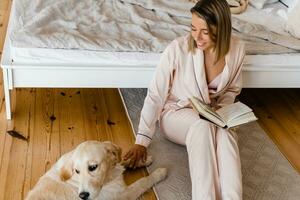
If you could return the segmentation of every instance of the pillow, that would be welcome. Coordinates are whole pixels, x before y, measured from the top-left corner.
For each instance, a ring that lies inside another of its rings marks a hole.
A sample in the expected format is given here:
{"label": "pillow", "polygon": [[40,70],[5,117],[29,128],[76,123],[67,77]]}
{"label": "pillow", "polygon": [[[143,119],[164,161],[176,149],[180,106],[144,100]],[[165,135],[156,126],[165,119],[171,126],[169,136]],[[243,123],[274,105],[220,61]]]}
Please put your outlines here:
{"label": "pillow", "polygon": [[280,2],[287,6],[289,8],[291,8],[296,4],[297,0],[280,0]]}
{"label": "pillow", "polygon": [[254,7],[258,9],[262,9],[265,4],[269,4],[274,3],[280,1],[278,0],[250,0],[249,3]]}
{"label": "pillow", "polygon": [[[248,0],[226,0],[229,6],[230,6],[230,10],[232,14],[239,14],[245,11],[247,7],[248,3]],[[188,0],[191,2],[195,3],[199,0]],[[270,0],[267,0],[267,1],[271,1]],[[275,0],[271,0],[272,1],[273,1]]]}
{"label": "pillow", "polygon": [[239,1],[235,0],[227,0],[227,3],[231,6],[237,7],[240,6]]}
{"label": "pillow", "polygon": [[248,0],[227,0],[227,2],[230,6],[230,10],[232,14],[239,14],[245,11],[248,5]]}
{"label": "pillow", "polygon": [[287,17],[287,23],[285,28],[289,33],[295,37],[300,39],[300,5],[300,0],[296,1],[295,5],[293,5],[292,9],[288,12]]}

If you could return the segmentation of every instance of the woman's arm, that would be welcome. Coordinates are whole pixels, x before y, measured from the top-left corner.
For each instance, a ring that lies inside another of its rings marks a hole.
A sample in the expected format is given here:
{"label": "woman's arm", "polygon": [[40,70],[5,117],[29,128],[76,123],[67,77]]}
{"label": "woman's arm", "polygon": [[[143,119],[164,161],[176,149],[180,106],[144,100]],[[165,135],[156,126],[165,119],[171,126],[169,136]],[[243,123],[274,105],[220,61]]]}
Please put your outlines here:
{"label": "woman's arm", "polygon": [[165,50],[162,54],[159,64],[156,69],[151,83],[148,89],[148,92],[146,97],[144,103],[141,113],[139,125],[136,140],[136,144],[138,144],[147,147],[150,143],[154,134],[156,123],[159,118],[165,103],[168,96],[169,90],[171,86],[172,79],[175,62],[175,56],[174,56],[176,49],[176,44],[174,40]]}
{"label": "woman's arm", "polygon": [[166,100],[168,96],[169,90],[171,86],[174,66],[175,52],[175,45],[173,41],[165,50],[162,54],[159,64],[156,69],[151,83],[148,89],[148,92],[146,97],[144,103],[141,113],[139,125],[135,143],[128,152],[124,155],[124,161],[129,160],[128,168],[136,168],[141,159],[144,163],[147,156],[147,148],[151,142],[153,136],[155,131],[156,123],[159,118]]}

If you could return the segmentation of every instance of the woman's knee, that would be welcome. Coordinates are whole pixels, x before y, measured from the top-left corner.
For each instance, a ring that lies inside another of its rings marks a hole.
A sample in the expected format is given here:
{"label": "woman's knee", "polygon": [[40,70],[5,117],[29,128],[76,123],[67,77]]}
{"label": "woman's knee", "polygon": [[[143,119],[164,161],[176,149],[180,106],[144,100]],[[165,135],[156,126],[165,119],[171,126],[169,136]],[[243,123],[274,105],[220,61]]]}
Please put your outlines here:
{"label": "woman's knee", "polygon": [[218,140],[225,140],[236,143],[238,142],[238,136],[235,129],[227,129],[219,128],[218,126],[217,135]]}
{"label": "woman's knee", "polygon": [[189,127],[186,138],[186,143],[191,140],[197,141],[199,140],[204,141],[213,140],[214,142],[216,128],[215,125],[214,125],[207,121],[202,119],[199,119]]}
{"label": "woman's knee", "polygon": [[188,130],[191,125],[192,124],[200,118],[196,115],[192,109],[182,109],[177,111],[171,110],[167,112],[162,116],[160,124],[161,129],[165,137],[169,140],[173,142],[178,144],[185,145],[185,141],[186,135]]}

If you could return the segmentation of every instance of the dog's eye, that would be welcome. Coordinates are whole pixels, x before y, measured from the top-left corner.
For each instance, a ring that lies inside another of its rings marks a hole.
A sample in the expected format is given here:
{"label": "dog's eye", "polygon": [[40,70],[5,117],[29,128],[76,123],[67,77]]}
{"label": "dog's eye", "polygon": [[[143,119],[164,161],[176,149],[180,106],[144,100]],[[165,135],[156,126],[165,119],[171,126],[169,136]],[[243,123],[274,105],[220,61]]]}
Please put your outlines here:
{"label": "dog's eye", "polygon": [[94,165],[90,165],[88,168],[89,171],[93,171],[99,166],[96,164]]}
{"label": "dog's eye", "polygon": [[77,169],[75,169],[75,172],[78,174],[81,172]]}

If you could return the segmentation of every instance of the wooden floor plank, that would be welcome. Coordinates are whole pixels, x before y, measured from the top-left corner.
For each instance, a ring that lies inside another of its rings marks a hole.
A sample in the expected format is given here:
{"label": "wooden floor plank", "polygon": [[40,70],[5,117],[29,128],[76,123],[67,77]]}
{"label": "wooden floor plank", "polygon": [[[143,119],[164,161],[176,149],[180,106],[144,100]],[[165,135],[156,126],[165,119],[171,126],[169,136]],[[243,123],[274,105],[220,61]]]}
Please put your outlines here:
{"label": "wooden floor plank", "polygon": [[26,162],[24,179],[23,192],[23,199],[25,198],[28,192],[33,186],[32,181],[31,183],[32,176],[34,172],[32,170],[32,157],[34,149],[33,148],[33,139],[35,135],[34,131],[35,119],[35,100],[36,90],[32,89],[30,89],[30,91],[31,97],[27,100],[31,100],[31,105],[30,110],[28,129],[29,134],[28,135],[29,138],[28,143],[28,147],[26,155]]}
{"label": "wooden floor plank", "polygon": [[2,15],[3,11],[8,11],[10,1],[8,0],[2,0],[0,3],[0,12]]}
{"label": "wooden floor plank", "polygon": [[[9,160],[11,145],[11,137],[7,136],[6,131],[7,126],[6,119],[5,110],[5,106],[0,106],[1,110],[0,108],[0,178],[0,198],[1,200],[4,199],[7,174]],[[3,101],[2,104],[4,103]]]}
{"label": "wooden floor plank", "polygon": [[[55,94],[56,90],[54,89],[38,89],[37,91],[42,93],[43,94],[42,98],[43,114],[43,121],[44,127],[47,127],[43,130],[43,134],[46,140],[45,170],[46,172],[53,165],[60,156],[59,145],[60,144],[56,141],[59,140],[59,134],[56,133],[58,132],[53,132],[53,127],[56,122],[54,112],[55,98]],[[36,123],[38,123],[37,120]]]}
{"label": "wooden floor plank", "polygon": [[4,151],[4,147],[6,132],[6,127],[7,125],[5,115],[6,110],[5,109],[5,104],[4,100],[1,99],[5,97],[3,97],[1,91],[3,91],[1,81],[2,77],[0,74],[0,166],[1,168],[2,158],[1,160]]}
{"label": "wooden floor plank", "polygon": [[[84,117],[82,108],[81,103],[81,97],[80,90],[78,89],[68,89],[68,93],[69,103],[68,111],[70,115],[70,125],[71,131],[73,136],[74,146],[76,146],[86,140],[86,136],[85,131],[83,128],[83,117]],[[76,106],[76,109],[74,109],[74,106]]]}
{"label": "wooden floor plank", "polygon": [[0,112],[2,109],[6,109],[3,107],[5,107],[5,103],[4,92],[3,86],[2,75],[2,70],[0,70]]}
{"label": "wooden floor plank", "polygon": [[[106,103],[106,107],[108,108],[108,113],[109,119],[112,123],[110,127],[111,127],[112,137],[112,141],[121,147],[124,153],[131,147],[134,142],[134,138],[130,123],[127,118],[125,109],[124,109],[118,90],[114,89],[105,89],[103,91]],[[141,177],[147,175],[146,169],[138,169],[140,170],[128,171],[125,174],[125,181],[129,184]],[[143,199],[156,199],[154,192],[152,190],[144,194]]]}
{"label": "wooden floor plank", "polygon": [[64,89],[60,92],[58,100],[58,104],[60,104],[59,109],[60,114],[58,115],[59,119],[58,120],[60,124],[59,128],[60,132],[61,140],[61,144],[62,154],[71,150],[80,143],[85,140],[85,130],[83,130],[83,118],[80,103],[81,99],[80,94],[76,94],[77,90],[75,89],[67,90],[69,89]]}
{"label": "wooden floor plank", "polygon": [[294,111],[294,107],[290,107],[290,100],[286,101],[285,98],[285,94],[281,93],[279,93],[275,90],[273,89],[268,91],[264,90],[265,97],[269,99],[272,99],[266,106],[270,113],[272,113],[276,119],[282,123],[288,137],[291,137],[299,146],[300,144],[300,135],[296,134],[293,134],[300,130],[300,121],[293,111]]}
{"label": "wooden floor plank", "polygon": [[7,26],[9,18],[10,11],[11,5],[11,1],[9,0],[1,0],[0,7],[0,57],[2,54],[2,49],[4,44],[4,40],[6,35]]}
{"label": "wooden floor plank", "polygon": [[[6,184],[7,176],[7,172],[9,164],[10,151],[11,147],[12,140],[11,137],[7,137],[6,133],[7,125],[6,121],[4,95],[3,84],[2,69],[0,69],[0,178],[0,199],[4,199]],[[1,0],[0,3],[0,58],[1,60],[4,41],[4,39],[6,34],[7,24],[9,13],[10,5],[9,0]]]}
{"label": "wooden floor plank", "polygon": [[111,131],[112,134],[111,139],[112,140],[121,147],[124,151],[128,151],[128,143],[131,144],[134,142],[132,135],[130,131],[130,125],[124,116],[126,116],[126,114],[122,106],[122,102],[120,101],[120,97],[118,91],[115,89],[105,89],[104,91],[103,89],[106,106],[107,110],[108,108],[108,118]]}
{"label": "wooden floor plank", "polygon": [[[23,140],[13,137],[11,147],[12,151],[10,153],[8,170],[7,171],[7,179],[5,189],[5,194],[4,199],[23,199],[24,193],[25,171],[26,164],[27,158],[25,155],[27,155],[28,145],[28,141]],[[31,100],[31,94],[28,90],[20,89],[17,95],[18,99],[18,103],[16,105],[14,119],[14,130],[20,134],[27,138],[29,134],[28,131],[30,115],[30,109],[32,101]]]}
{"label": "wooden floor plank", "polygon": [[34,126],[33,130],[34,134],[33,138],[31,140],[33,146],[32,157],[32,167],[31,186],[35,185],[41,175],[45,173],[50,164],[47,157],[49,149],[49,139],[51,132],[51,121],[49,117],[53,111],[52,101],[50,97],[51,95],[51,91],[47,89],[35,89],[35,100],[34,98],[35,111],[33,116],[34,120]]}
{"label": "wooden floor plank", "polygon": [[[5,135],[5,136],[0,138],[4,140],[4,142],[3,153],[2,153],[0,169],[0,200],[5,200],[6,198],[7,190],[6,192],[7,186],[6,188],[7,182],[7,180],[10,178],[8,173],[9,169],[9,162],[11,157],[12,141],[12,137]],[[3,132],[2,134],[4,135]]]}
{"label": "wooden floor plank", "polygon": [[[11,4],[9,0],[1,0],[0,5],[0,60],[2,56],[2,51],[4,43],[7,27],[8,20],[10,11]],[[4,97],[3,82],[3,78],[2,67],[0,70],[0,111],[4,105],[3,103],[4,101]]]}
{"label": "wooden floor plank", "polygon": [[[268,94],[269,92],[263,89],[244,89],[240,97],[240,100],[246,103],[252,108],[259,119],[258,122],[268,135],[278,147],[283,154],[295,169],[300,173],[300,161],[299,157],[300,151],[300,146],[297,142],[294,137],[291,137],[290,128],[286,128],[290,126],[296,126],[291,124],[292,122],[288,120],[281,120],[284,118],[290,118],[291,112],[285,112],[285,116],[275,111],[277,109],[281,112],[283,111],[285,106],[286,106],[284,102],[280,102],[281,106],[277,103],[273,103],[275,97],[276,97],[281,93],[283,89],[279,89],[275,93],[271,93],[276,96],[271,96]],[[282,116],[279,119],[278,114]],[[299,128],[297,131],[300,132]],[[266,90],[271,90],[270,88]],[[298,101],[298,106],[300,103]],[[285,124],[282,122],[285,121]]]}
{"label": "wooden floor plank", "polygon": [[97,100],[98,94],[98,89],[91,89],[87,90],[85,89],[81,89],[80,91],[79,89],[81,96],[81,102],[80,104],[83,116],[83,125],[85,132],[85,136],[86,140],[100,140],[97,126],[100,122],[100,117],[101,113],[99,112],[98,111],[99,107],[97,101],[98,103],[98,98]]}
{"label": "wooden floor plank", "polygon": [[105,90],[108,90],[106,89],[100,89],[98,90],[99,106],[99,111],[101,114],[101,122],[99,125],[101,124],[101,127],[99,127],[100,132],[99,132],[101,140],[103,141],[110,140],[108,141],[113,141],[113,135],[111,127],[112,125],[112,121],[110,116],[109,113],[108,103],[106,98],[105,97]]}

